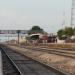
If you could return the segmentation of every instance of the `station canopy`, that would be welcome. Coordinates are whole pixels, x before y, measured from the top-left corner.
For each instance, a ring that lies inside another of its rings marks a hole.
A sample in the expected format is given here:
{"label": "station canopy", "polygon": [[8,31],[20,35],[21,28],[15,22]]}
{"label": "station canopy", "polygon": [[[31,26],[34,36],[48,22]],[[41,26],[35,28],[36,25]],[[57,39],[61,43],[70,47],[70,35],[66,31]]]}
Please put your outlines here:
{"label": "station canopy", "polygon": [[42,34],[33,34],[29,35],[29,36],[31,40],[36,40],[40,38],[41,35],[42,37]]}

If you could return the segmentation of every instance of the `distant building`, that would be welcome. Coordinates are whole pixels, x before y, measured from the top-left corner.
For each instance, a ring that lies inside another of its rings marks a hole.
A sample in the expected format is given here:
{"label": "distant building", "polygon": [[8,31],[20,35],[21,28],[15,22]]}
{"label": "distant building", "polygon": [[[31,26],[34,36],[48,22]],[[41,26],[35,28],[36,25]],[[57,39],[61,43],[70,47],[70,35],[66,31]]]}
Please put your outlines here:
{"label": "distant building", "polygon": [[37,39],[38,41],[38,43],[53,43],[57,42],[57,36],[52,34],[50,35],[46,34],[42,34],[38,33],[39,34],[33,34],[29,35],[29,38],[32,43],[34,40],[34,43]]}
{"label": "distant building", "polygon": [[57,38],[57,43],[61,43],[59,44],[64,43],[65,43],[65,40],[61,40]]}

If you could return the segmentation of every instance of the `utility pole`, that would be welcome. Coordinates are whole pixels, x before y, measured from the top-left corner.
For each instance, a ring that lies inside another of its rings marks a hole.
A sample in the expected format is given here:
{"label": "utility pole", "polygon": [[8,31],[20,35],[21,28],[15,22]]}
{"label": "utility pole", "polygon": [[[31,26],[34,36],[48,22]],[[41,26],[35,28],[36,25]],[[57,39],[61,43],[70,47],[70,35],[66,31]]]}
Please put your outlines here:
{"label": "utility pole", "polygon": [[71,27],[74,27],[75,23],[75,0],[72,0],[71,11]]}
{"label": "utility pole", "polygon": [[18,30],[17,29],[18,37],[18,43],[19,45],[20,37],[20,32],[22,31]]}

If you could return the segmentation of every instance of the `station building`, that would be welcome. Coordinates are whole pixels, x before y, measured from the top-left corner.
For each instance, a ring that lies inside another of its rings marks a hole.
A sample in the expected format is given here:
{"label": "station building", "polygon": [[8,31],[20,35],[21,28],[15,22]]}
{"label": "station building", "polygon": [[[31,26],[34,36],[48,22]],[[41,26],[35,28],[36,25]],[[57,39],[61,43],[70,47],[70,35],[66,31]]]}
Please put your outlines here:
{"label": "station building", "polygon": [[55,35],[41,34],[39,33],[37,34],[33,34],[29,35],[29,40],[32,42],[45,43],[55,43],[57,40],[57,36]]}

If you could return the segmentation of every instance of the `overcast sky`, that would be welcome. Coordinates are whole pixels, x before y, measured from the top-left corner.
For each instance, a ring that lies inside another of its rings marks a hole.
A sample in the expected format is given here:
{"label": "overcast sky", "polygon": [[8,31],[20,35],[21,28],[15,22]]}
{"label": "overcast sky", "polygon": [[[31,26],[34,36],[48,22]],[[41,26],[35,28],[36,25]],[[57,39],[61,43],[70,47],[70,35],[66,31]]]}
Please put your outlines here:
{"label": "overcast sky", "polygon": [[[55,32],[59,29],[63,27],[62,26],[63,20],[65,20],[65,24],[63,25],[68,25],[68,26],[70,25],[71,9],[71,0],[0,0],[0,29],[14,29],[12,30],[17,29],[23,29],[27,30],[31,28],[34,25],[38,25],[46,31],[52,33],[50,32]],[[63,14],[65,11],[65,16],[63,16]]]}

